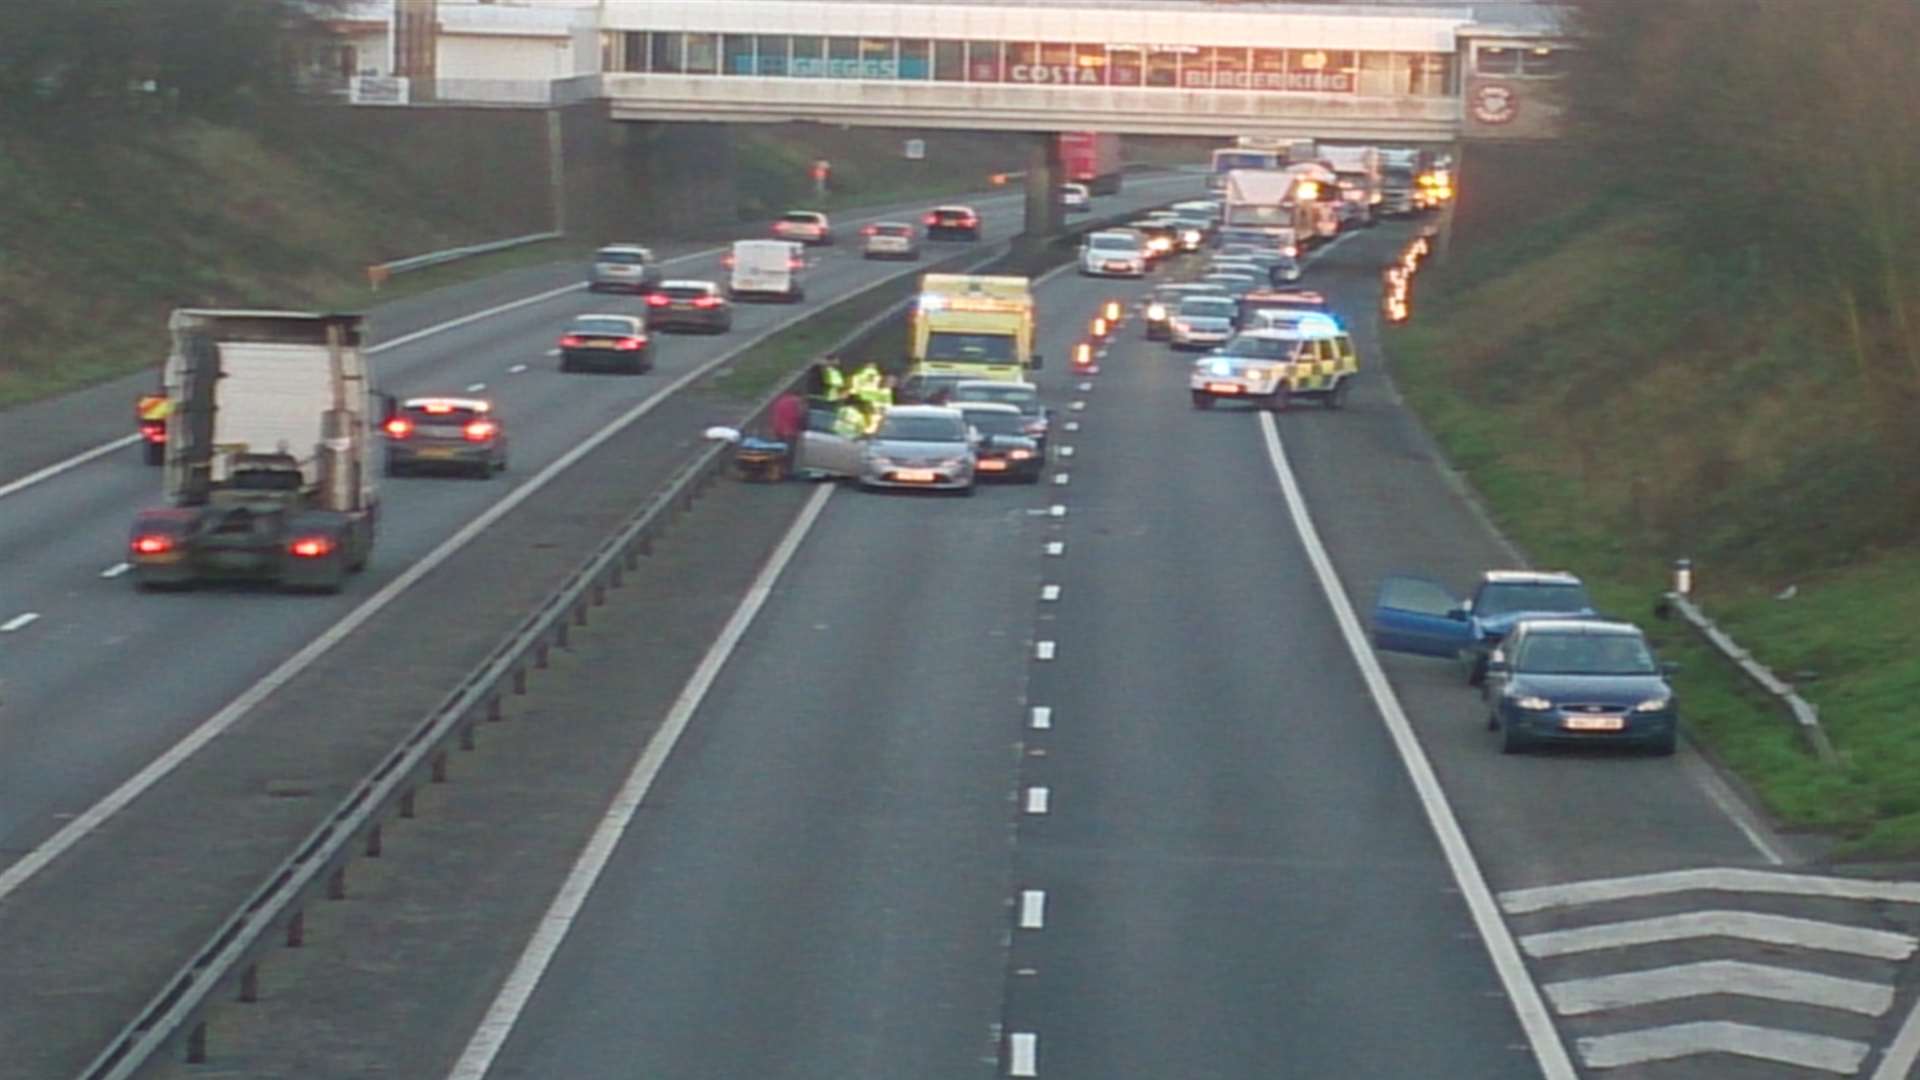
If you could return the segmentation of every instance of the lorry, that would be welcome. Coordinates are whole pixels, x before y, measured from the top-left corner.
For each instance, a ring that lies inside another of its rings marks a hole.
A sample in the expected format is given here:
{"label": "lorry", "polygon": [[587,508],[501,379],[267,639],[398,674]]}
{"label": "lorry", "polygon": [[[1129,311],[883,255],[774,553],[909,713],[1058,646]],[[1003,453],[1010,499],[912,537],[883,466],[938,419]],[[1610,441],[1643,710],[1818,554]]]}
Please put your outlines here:
{"label": "lorry", "polygon": [[1386,216],[1403,217],[1415,214],[1429,208],[1427,190],[1420,182],[1420,177],[1431,169],[1433,155],[1428,151],[1415,149],[1396,148],[1380,150],[1382,198],[1379,211]]}
{"label": "lorry", "polygon": [[1029,278],[1020,276],[925,274],[909,320],[909,377],[953,376],[1023,382],[1042,365],[1042,357],[1034,352],[1035,308]]}
{"label": "lorry", "polygon": [[262,581],[292,589],[335,592],[370,559],[378,507],[377,468],[371,460],[374,426],[392,412],[392,399],[373,393],[363,353],[364,321],[361,315],[179,308],[170,317],[171,346],[164,382],[171,392],[165,439],[164,506],[142,509],[135,517],[129,541],[130,578],[142,589],[182,588],[213,579]]}
{"label": "lorry", "polygon": [[1353,220],[1368,226],[1376,223],[1383,197],[1380,152],[1376,147],[1323,147],[1319,148],[1321,162],[1333,171],[1343,200],[1355,205],[1349,213]]}
{"label": "lorry", "polygon": [[1309,164],[1274,170],[1234,170],[1228,174],[1224,197],[1223,230],[1257,229],[1273,237],[1279,246],[1301,251],[1338,233],[1338,217],[1329,198],[1333,190],[1333,174],[1321,166]]}
{"label": "lorry", "polygon": [[1058,134],[1058,149],[1064,172],[1063,182],[1084,184],[1093,195],[1113,194],[1120,190],[1123,170],[1119,135],[1096,132],[1062,132]]}

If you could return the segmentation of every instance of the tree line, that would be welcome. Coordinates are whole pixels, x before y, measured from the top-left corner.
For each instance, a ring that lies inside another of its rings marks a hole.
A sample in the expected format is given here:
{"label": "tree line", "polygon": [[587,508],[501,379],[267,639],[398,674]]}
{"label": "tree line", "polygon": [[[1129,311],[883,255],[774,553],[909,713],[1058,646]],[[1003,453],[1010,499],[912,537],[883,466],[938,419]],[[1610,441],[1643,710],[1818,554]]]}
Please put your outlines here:
{"label": "tree line", "polygon": [[99,113],[166,111],[211,116],[241,101],[272,96],[291,89],[300,49],[324,35],[319,18],[344,9],[350,0],[3,0],[0,4],[0,117],[26,118],[68,115],[81,109]]}
{"label": "tree line", "polygon": [[1569,132],[1616,189],[1672,211],[1676,238],[1697,254],[1829,295],[1843,335],[1850,338],[1863,377],[1911,393],[1920,390],[1920,58],[1920,2],[1895,0],[1573,0],[1574,27],[1581,41],[1567,77]]}

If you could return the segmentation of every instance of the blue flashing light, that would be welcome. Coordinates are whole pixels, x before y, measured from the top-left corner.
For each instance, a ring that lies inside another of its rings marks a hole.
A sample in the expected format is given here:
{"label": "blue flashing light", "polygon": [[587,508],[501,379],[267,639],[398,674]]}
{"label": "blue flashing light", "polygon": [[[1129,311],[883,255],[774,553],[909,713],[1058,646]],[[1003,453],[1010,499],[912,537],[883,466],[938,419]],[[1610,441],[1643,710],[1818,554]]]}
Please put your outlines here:
{"label": "blue flashing light", "polygon": [[1317,334],[1336,334],[1341,332],[1342,328],[1337,319],[1329,315],[1321,313],[1309,313],[1301,318],[1298,325],[1301,332]]}
{"label": "blue flashing light", "polygon": [[1233,372],[1233,366],[1230,360],[1220,356],[1208,362],[1208,369],[1211,374],[1223,376],[1230,376]]}

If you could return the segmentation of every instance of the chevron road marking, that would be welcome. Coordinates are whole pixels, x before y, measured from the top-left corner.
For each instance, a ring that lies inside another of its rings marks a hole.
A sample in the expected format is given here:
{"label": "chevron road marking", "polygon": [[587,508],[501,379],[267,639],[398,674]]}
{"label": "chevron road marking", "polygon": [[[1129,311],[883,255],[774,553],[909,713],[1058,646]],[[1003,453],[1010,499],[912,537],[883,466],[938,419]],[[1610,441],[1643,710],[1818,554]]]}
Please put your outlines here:
{"label": "chevron road marking", "polygon": [[1734,868],[1701,868],[1512,890],[1500,894],[1502,908],[1512,916],[1555,908],[1648,897],[1695,890],[1713,890],[1920,904],[1920,883],[1881,881]]}
{"label": "chevron road marking", "polygon": [[1892,1006],[1894,992],[1892,986],[1789,968],[1726,959],[1666,966],[1653,969],[1549,983],[1541,987],[1561,1015],[1578,1015],[1715,994],[1730,994],[1839,1010],[1879,1017]]}
{"label": "chevron road marking", "polygon": [[1867,1044],[1853,1040],[1772,1029],[1725,1021],[1712,1021],[1679,1024],[1613,1035],[1580,1038],[1576,1045],[1584,1061],[1592,1068],[1611,1068],[1717,1052],[1767,1060],[1844,1075],[1855,1074],[1871,1049]]}
{"label": "chevron road marking", "polygon": [[1703,937],[1728,937],[1785,946],[1844,953],[1889,960],[1905,960],[1913,954],[1920,941],[1911,935],[1788,916],[1725,910],[1691,912],[1524,935],[1518,940],[1528,955],[1539,958]]}

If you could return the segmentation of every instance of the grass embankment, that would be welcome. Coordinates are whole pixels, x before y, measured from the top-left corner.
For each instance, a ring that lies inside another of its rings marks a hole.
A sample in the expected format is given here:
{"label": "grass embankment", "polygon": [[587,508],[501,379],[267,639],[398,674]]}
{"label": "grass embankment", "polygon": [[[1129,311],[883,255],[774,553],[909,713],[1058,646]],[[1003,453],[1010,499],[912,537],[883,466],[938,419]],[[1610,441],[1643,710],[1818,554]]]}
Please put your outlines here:
{"label": "grass embankment", "polygon": [[[1891,474],[1911,464],[1911,420],[1870,377],[1838,381],[1808,356],[1846,356],[1851,346],[1845,314],[1792,283],[1768,280],[1744,266],[1693,262],[1662,239],[1670,223],[1629,208],[1593,203],[1500,238],[1420,275],[1413,323],[1388,333],[1396,380],[1454,461],[1482,493],[1501,526],[1541,565],[1572,569],[1588,579],[1605,609],[1650,626],[1669,657],[1683,662],[1677,681],[1691,729],[1752,787],[1783,824],[1832,830],[1842,858],[1907,858],[1920,849],[1920,555],[1899,523],[1913,519]],[[1655,624],[1647,615],[1677,556],[1694,559],[1700,602],[1736,639],[1815,702],[1842,760],[1833,768],[1817,762],[1774,701],[1754,692],[1682,624]]]}

